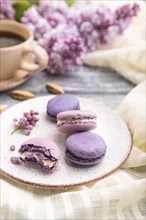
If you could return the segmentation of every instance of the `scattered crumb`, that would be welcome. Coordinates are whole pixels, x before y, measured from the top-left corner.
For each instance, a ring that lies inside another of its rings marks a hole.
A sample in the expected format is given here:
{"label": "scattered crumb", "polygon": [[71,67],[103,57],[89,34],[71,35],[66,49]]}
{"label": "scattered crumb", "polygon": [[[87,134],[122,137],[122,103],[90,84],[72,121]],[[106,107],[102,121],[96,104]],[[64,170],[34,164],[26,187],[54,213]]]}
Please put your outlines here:
{"label": "scattered crumb", "polygon": [[15,145],[11,145],[10,148],[11,151],[15,151],[16,148]]}
{"label": "scattered crumb", "polygon": [[19,157],[11,157],[10,159],[13,164],[17,164],[17,165],[21,164],[21,161]]}

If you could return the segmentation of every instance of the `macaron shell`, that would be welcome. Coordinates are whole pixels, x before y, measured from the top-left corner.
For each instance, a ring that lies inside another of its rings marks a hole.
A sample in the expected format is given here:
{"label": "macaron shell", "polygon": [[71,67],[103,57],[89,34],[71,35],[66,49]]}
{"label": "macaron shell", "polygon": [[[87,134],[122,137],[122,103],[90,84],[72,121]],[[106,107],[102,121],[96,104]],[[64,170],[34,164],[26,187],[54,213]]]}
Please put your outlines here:
{"label": "macaron shell", "polygon": [[[96,119],[97,117],[95,113],[91,111],[81,110],[74,110],[70,111],[66,111],[62,112],[57,115],[57,125],[58,129],[60,132],[69,133],[74,133],[80,131],[85,131],[92,130],[96,128]],[[62,122],[64,123],[61,123]]]}
{"label": "macaron shell", "polygon": [[47,106],[47,114],[51,116],[55,116],[56,117],[58,113],[69,110],[76,110],[80,109],[79,101],[76,97],[76,96],[68,94],[60,94],[62,95],[58,95],[53,98],[52,99],[48,101]]}
{"label": "macaron shell", "polygon": [[92,130],[96,128],[96,124],[94,123],[89,123],[91,122],[87,123],[81,122],[80,123],[72,124],[65,124],[58,126],[58,130],[63,133],[71,134],[77,132],[87,131]]}
{"label": "macaron shell", "polygon": [[56,122],[57,121],[56,116],[54,116],[50,114],[49,113],[47,110],[47,115],[48,119],[50,119],[52,121]]}
{"label": "macaron shell", "polygon": [[23,145],[32,144],[36,146],[38,146],[45,147],[45,148],[50,150],[51,155],[57,159],[61,158],[60,157],[60,150],[58,146],[57,147],[56,143],[47,138],[37,137],[38,138],[33,138],[28,140],[21,144]]}
{"label": "macaron shell", "polygon": [[87,166],[91,165],[94,165],[100,163],[100,162],[103,158],[105,154],[104,154],[100,157],[99,157],[92,159],[85,159],[79,158],[75,156],[70,154],[70,153],[66,151],[66,156],[69,160],[70,161],[76,164],[81,165],[86,165],[84,166],[89,165]]}
{"label": "macaron shell", "polygon": [[94,133],[90,132],[81,132],[79,133],[74,134],[70,136],[69,136],[66,142],[66,155],[68,159],[70,159],[76,163],[82,163],[80,162],[90,165],[88,164],[93,164],[99,161],[105,155],[106,151],[106,145],[102,137]]}
{"label": "macaron shell", "polygon": [[86,118],[90,118],[88,119],[93,118],[97,118],[97,116],[94,112],[85,110],[74,110],[70,111],[65,111],[58,114],[57,117],[58,120],[64,120],[68,118],[79,119]]}

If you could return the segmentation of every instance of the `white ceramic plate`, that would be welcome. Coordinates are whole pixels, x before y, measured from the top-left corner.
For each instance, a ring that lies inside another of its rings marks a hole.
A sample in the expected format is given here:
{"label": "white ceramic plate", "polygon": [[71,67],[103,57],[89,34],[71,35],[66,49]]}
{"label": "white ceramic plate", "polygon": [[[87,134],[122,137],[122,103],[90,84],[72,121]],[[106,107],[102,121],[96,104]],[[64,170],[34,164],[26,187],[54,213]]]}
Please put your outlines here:
{"label": "white ceramic plate", "polygon": [[[107,150],[106,154],[104,158],[99,164],[91,166],[84,166],[74,165],[67,162],[64,155],[65,149],[65,143],[67,135],[59,132],[56,127],[56,123],[54,123],[48,120],[46,114],[46,105],[49,99],[50,99],[54,96],[46,96],[24,101],[10,108],[6,111],[1,114],[1,147],[0,152],[1,158],[1,173],[6,176],[12,179],[21,183],[28,184],[33,186],[49,188],[50,187],[55,188],[59,188],[72,187],[82,185],[91,182],[99,180],[105,177],[114,171],[119,168],[126,159],[130,153],[132,147],[132,143],[131,134],[126,124],[115,112],[93,100],[85,98],[79,98],[80,102],[81,109],[91,110],[97,113],[97,128],[92,131],[97,133],[103,137],[107,145]],[[35,137],[48,137],[57,143],[61,151],[61,158],[58,164],[57,168],[54,172],[50,174],[46,173],[39,168],[34,165],[16,165],[11,163],[10,157],[14,156],[18,156],[18,150],[21,144],[28,139]],[[28,111],[32,109],[39,111],[40,115],[40,120],[37,125],[29,136],[16,132],[12,136],[11,134],[13,127],[13,118],[15,117],[20,118],[23,114],[24,111]],[[12,144],[16,146],[16,150],[13,152],[9,149]]]}

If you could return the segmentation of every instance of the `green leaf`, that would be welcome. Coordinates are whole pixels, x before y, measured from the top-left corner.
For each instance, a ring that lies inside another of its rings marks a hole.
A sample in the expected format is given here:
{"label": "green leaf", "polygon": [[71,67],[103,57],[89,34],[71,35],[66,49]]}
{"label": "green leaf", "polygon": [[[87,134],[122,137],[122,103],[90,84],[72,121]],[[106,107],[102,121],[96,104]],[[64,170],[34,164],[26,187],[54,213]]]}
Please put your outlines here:
{"label": "green leaf", "polygon": [[23,0],[17,0],[17,1],[13,3],[13,7],[15,10],[15,17],[18,22],[23,15],[24,11],[28,9],[31,5],[31,3],[25,0],[21,1]]}
{"label": "green leaf", "polygon": [[65,0],[69,7],[70,6],[76,1],[74,0]]}
{"label": "green leaf", "polygon": [[[26,0],[28,1],[32,4],[30,5],[35,5],[33,4],[38,5],[39,5],[40,0]],[[18,0],[21,1],[23,0]]]}

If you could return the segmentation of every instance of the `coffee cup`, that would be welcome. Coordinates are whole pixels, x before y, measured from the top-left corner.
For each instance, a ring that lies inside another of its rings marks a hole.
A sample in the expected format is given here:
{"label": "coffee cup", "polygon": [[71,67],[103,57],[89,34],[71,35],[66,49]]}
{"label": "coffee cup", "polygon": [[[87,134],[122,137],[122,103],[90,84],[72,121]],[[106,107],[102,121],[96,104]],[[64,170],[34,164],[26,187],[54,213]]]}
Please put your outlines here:
{"label": "coffee cup", "polygon": [[[31,30],[29,29],[24,25],[20,23],[15,21],[5,20],[0,20],[0,80],[6,80],[13,77],[15,73],[18,69],[24,70],[30,72],[37,72],[42,70],[46,68],[48,64],[48,55],[46,51],[34,41],[33,34]],[[34,54],[36,58],[37,62],[28,62],[26,58],[28,56],[30,56],[30,54]]]}

